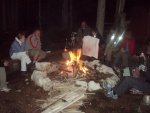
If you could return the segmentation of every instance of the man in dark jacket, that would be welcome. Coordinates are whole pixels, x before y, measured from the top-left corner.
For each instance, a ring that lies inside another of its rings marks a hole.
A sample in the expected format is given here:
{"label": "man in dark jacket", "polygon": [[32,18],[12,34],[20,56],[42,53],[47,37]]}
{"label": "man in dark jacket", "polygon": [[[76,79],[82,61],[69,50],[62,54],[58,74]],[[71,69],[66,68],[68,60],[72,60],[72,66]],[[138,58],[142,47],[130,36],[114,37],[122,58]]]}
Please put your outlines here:
{"label": "man in dark jacket", "polygon": [[84,36],[92,35],[91,34],[91,29],[84,20],[83,22],[82,20],[81,26],[78,30],[77,35],[77,45],[80,49],[82,46],[82,40]]}

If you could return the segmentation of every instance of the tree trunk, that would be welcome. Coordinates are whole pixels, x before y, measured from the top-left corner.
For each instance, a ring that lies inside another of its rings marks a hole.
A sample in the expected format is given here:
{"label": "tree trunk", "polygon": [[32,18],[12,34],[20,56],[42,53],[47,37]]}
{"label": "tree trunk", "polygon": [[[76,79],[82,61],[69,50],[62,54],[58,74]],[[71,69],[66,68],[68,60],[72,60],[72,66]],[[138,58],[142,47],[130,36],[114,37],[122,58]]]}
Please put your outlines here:
{"label": "tree trunk", "polygon": [[120,15],[123,14],[124,10],[125,0],[117,0],[116,9],[115,16],[115,20],[114,24],[117,29],[119,27],[121,18]]}
{"label": "tree trunk", "polygon": [[96,26],[98,29],[98,30],[103,37],[104,22],[105,14],[105,6],[106,0],[98,0],[97,14],[97,17]]}
{"label": "tree trunk", "polygon": [[70,29],[72,32],[72,18],[73,20],[72,15],[72,10],[73,0],[70,0]]}
{"label": "tree trunk", "polygon": [[68,2],[70,1],[66,0],[63,0],[62,14],[62,28],[64,29],[68,29],[69,25],[69,6]]}

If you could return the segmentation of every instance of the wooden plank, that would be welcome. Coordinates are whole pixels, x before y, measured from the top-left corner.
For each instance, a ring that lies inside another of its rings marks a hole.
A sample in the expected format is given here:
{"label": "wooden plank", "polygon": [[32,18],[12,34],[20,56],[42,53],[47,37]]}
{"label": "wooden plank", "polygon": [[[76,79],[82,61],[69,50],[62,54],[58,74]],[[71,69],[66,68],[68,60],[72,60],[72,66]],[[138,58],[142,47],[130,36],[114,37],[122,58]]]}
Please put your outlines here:
{"label": "wooden plank", "polygon": [[63,102],[58,102],[53,106],[48,107],[47,109],[42,112],[43,113],[57,113],[61,111],[69,106],[73,104],[85,96],[84,94],[80,94],[70,102],[65,102],[61,101]]}

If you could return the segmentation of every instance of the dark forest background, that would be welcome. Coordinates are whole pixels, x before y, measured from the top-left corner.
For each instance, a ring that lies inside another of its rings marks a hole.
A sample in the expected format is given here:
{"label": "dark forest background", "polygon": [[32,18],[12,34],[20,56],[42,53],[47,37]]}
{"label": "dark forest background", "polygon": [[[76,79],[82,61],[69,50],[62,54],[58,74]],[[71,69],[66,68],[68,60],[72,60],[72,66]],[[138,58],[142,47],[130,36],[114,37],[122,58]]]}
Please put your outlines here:
{"label": "dark forest background", "polygon": [[[43,30],[42,41],[45,49],[46,49],[51,45],[55,43],[61,42],[65,43],[65,39],[70,37],[70,33],[77,30],[82,20],[86,20],[89,26],[91,27],[95,27],[96,23],[97,13],[97,8],[98,0],[69,0],[69,2],[67,6],[70,12],[71,10],[71,15],[69,18],[69,23],[66,29],[63,28],[62,21],[63,0],[1,0],[0,3],[0,38],[2,43],[9,48],[10,44],[18,32],[22,31],[26,33],[26,36],[33,32],[34,28],[38,28],[41,26],[42,32]],[[125,14],[126,12],[126,17],[130,22],[128,29],[132,31],[134,37],[139,45],[145,45],[150,39],[149,33],[150,31],[149,27],[150,18],[149,20],[150,12],[150,1],[148,0],[126,0],[124,10]],[[110,27],[114,24],[115,12],[117,0],[106,0],[104,32],[103,38],[105,39]],[[6,45],[5,44],[6,42],[10,42]],[[70,7],[70,3],[71,1],[72,5]],[[39,16],[39,11],[40,13],[41,16]]]}

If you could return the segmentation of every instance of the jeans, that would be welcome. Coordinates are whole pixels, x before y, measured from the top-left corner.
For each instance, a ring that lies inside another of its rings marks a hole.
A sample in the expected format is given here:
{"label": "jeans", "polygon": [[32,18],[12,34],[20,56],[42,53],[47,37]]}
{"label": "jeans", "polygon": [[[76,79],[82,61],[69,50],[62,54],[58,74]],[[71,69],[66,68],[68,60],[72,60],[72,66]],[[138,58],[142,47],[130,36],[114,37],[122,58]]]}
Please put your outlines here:
{"label": "jeans", "polygon": [[122,96],[126,91],[128,88],[134,88],[141,91],[145,93],[150,93],[150,83],[144,81],[144,80],[136,78],[130,77],[125,77],[122,82],[113,88],[113,90],[118,96]]}
{"label": "jeans", "polygon": [[31,63],[31,61],[29,57],[26,53],[27,52],[19,52],[17,53],[13,53],[13,56],[12,54],[11,59],[16,59],[21,60],[21,71],[27,71],[27,66],[26,65],[30,63]]}

